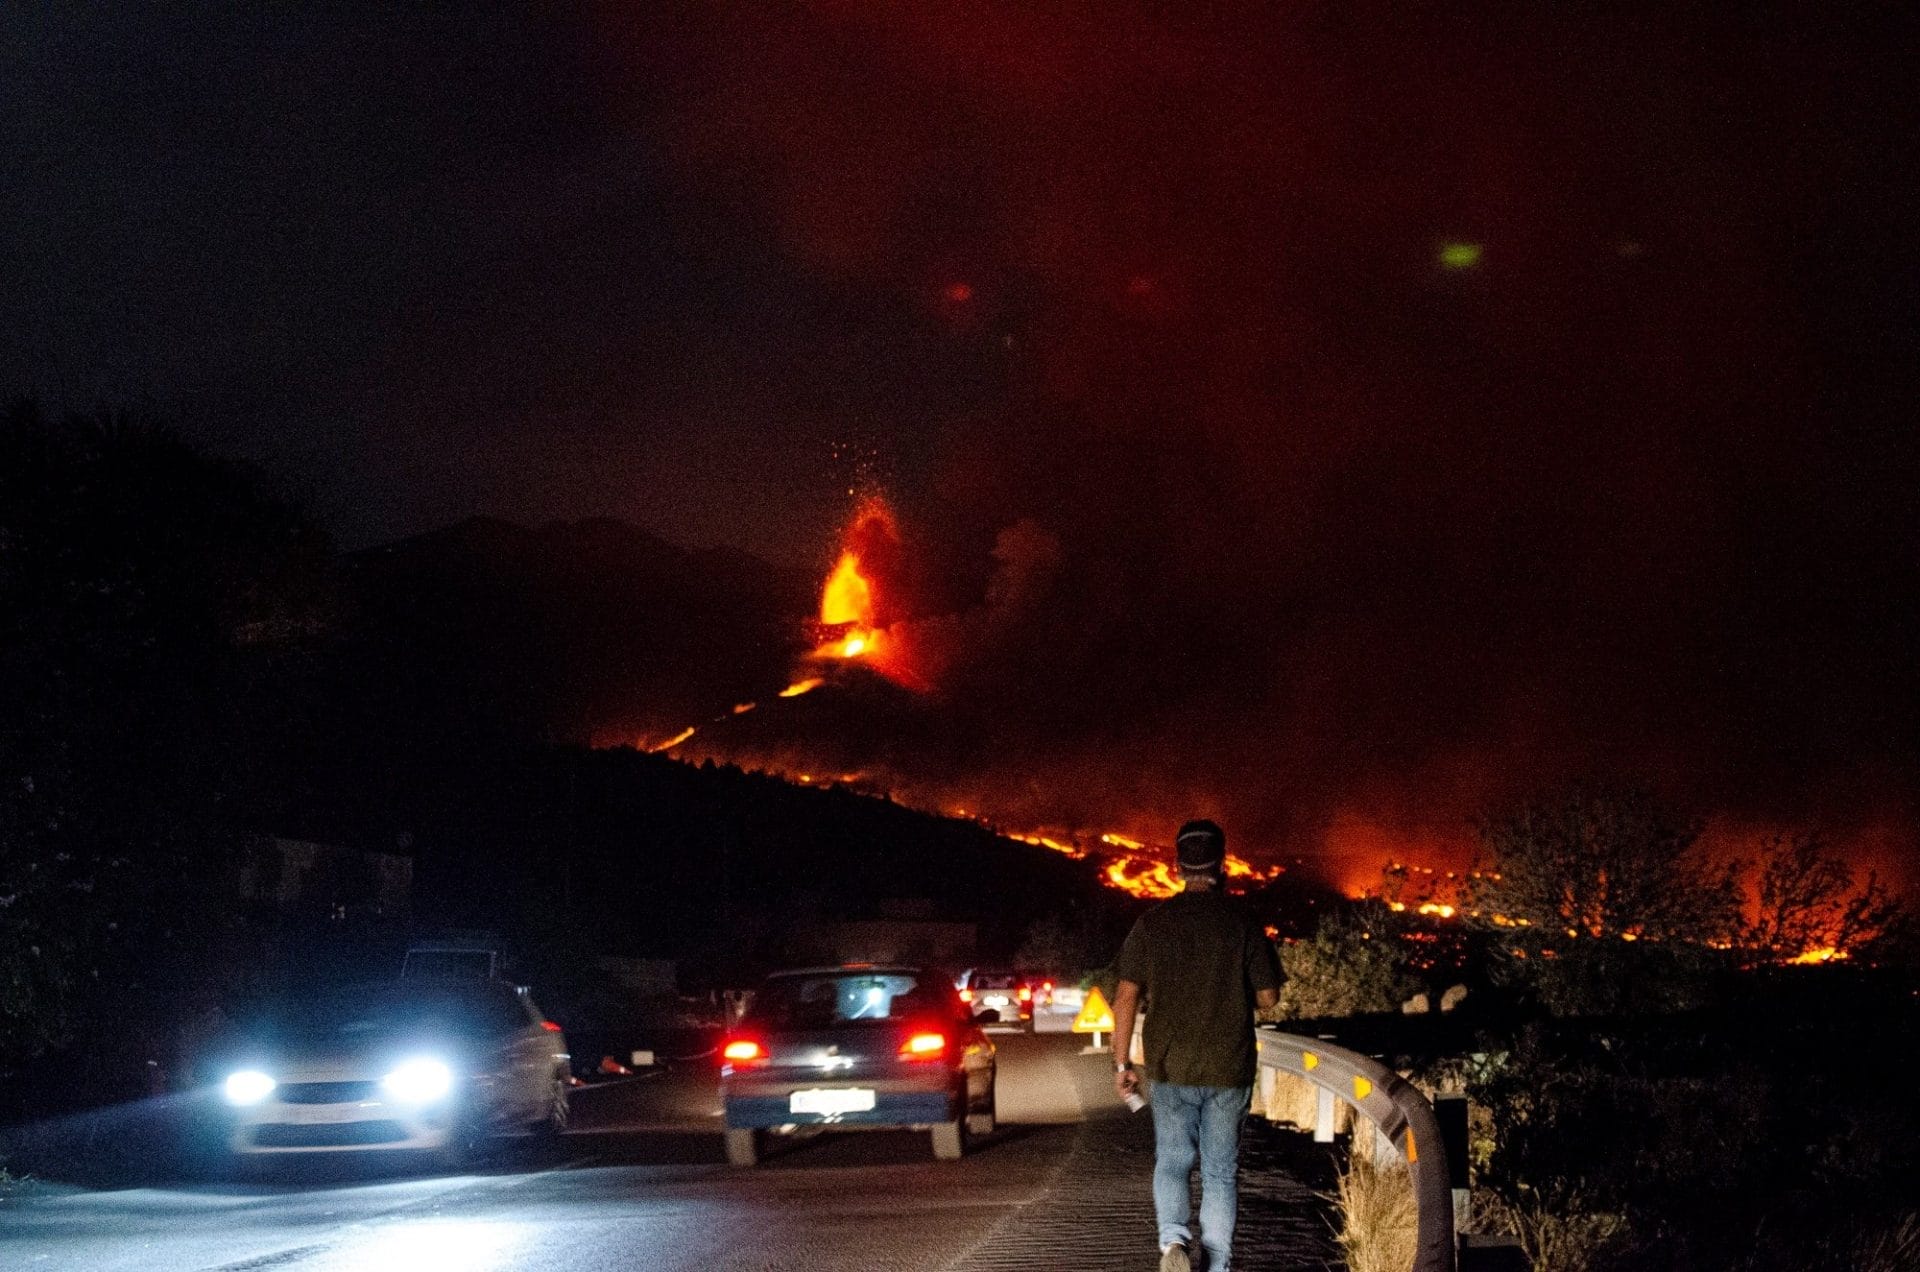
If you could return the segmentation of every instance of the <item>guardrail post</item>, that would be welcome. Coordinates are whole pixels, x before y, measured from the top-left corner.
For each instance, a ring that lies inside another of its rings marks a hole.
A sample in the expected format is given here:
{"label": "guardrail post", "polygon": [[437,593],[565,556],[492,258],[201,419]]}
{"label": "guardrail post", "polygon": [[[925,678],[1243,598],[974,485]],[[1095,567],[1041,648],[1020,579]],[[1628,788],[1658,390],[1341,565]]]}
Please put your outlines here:
{"label": "guardrail post", "polygon": [[1432,1105],[1405,1079],[1376,1060],[1320,1039],[1310,1039],[1263,1027],[1256,1031],[1259,1065],[1304,1078],[1317,1089],[1314,1140],[1327,1143],[1333,1139],[1335,1094],[1371,1125],[1370,1136],[1355,1122],[1355,1154],[1371,1149],[1375,1161],[1384,1165],[1396,1155],[1406,1163],[1417,1206],[1416,1257],[1411,1272],[1455,1272],[1457,1261],[1451,1158]]}
{"label": "guardrail post", "polygon": [[1465,1094],[1440,1094],[1433,1101],[1435,1114],[1445,1148],[1448,1168],[1448,1179],[1453,1199],[1455,1233],[1465,1232],[1471,1224],[1471,1188],[1468,1151],[1469,1141],[1469,1102]]}

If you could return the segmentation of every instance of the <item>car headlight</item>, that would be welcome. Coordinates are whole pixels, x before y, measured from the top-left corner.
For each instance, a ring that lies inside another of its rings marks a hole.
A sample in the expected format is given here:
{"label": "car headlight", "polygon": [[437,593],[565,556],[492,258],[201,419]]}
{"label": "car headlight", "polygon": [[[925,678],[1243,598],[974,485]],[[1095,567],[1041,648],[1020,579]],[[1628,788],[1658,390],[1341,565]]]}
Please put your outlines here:
{"label": "car headlight", "polygon": [[396,1100],[407,1103],[426,1103],[443,1097],[450,1091],[453,1079],[450,1068],[441,1061],[427,1058],[415,1058],[402,1063],[382,1079],[382,1088]]}
{"label": "car headlight", "polygon": [[235,1106],[247,1106],[259,1103],[276,1089],[277,1083],[271,1076],[258,1070],[246,1069],[233,1072],[227,1077],[224,1084],[224,1094],[228,1103]]}

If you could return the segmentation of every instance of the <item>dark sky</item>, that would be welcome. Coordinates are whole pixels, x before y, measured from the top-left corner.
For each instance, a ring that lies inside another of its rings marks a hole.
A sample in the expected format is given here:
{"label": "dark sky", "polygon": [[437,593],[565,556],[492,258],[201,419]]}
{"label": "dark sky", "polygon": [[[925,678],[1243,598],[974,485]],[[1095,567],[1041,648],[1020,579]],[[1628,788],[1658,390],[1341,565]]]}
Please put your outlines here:
{"label": "dark sky", "polygon": [[356,545],[489,511],[524,520],[612,513],[691,544],[730,543],[794,564],[821,560],[855,485],[882,484],[899,508],[911,603],[948,693],[977,719],[944,764],[978,770],[982,747],[1055,790],[1154,789],[1145,820],[1204,804],[1275,846],[1313,842],[1356,807],[1387,823],[1453,817],[1514,786],[1585,771],[1644,774],[1733,815],[1912,830],[1916,749],[1916,217],[1914,24],[1894,6],[821,3],[502,5],[434,18],[373,4],[140,16],[127,5],[10,15],[2,49],[0,382],[63,403],[149,399],[218,450],[258,462]]}

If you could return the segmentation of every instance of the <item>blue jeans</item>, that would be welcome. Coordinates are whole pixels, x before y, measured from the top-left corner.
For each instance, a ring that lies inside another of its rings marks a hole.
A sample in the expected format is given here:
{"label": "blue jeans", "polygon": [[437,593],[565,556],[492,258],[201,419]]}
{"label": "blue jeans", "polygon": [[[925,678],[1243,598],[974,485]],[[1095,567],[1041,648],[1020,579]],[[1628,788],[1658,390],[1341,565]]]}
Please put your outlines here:
{"label": "blue jeans", "polygon": [[1228,1272],[1237,1207],[1237,1167],[1241,1127],[1250,1105],[1251,1088],[1186,1086],[1155,1082],[1150,1090],[1156,1149],[1153,1189],[1160,1246],[1182,1241],[1192,1250],[1190,1187],[1190,1173],[1198,1157],[1202,1186],[1199,1219],[1209,1272]]}

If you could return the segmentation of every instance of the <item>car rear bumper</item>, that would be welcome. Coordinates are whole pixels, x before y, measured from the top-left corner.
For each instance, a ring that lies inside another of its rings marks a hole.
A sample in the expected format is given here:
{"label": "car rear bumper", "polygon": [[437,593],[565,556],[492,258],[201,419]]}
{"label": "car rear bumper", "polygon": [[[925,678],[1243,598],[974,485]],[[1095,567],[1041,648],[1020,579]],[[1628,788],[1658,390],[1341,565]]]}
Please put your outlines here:
{"label": "car rear bumper", "polygon": [[[956,1075],[943,1069],[939,1086],[922,1080],[852,1078],[828,1083],[816,1080],[731,1082],[723,1089],[724,1118],[727,1129],[765,1129],[784,1126],[928,1126],[956,1120],[963,1113]],[[871,1089],[875,1093],[873,1109],[832,1114],[795,1113],[790,1102],[795,1092],[846,1087]]]}

